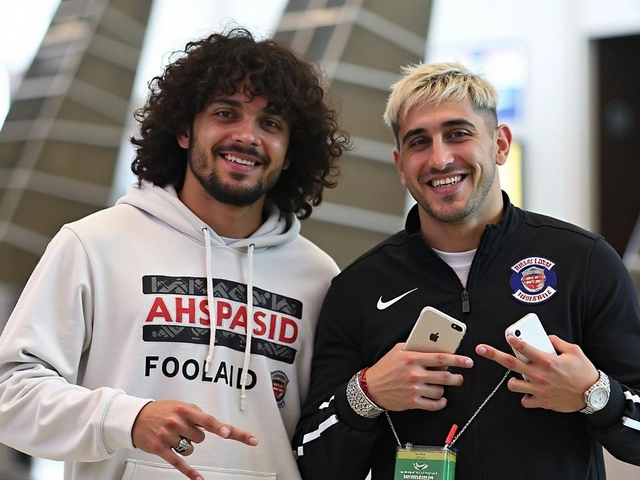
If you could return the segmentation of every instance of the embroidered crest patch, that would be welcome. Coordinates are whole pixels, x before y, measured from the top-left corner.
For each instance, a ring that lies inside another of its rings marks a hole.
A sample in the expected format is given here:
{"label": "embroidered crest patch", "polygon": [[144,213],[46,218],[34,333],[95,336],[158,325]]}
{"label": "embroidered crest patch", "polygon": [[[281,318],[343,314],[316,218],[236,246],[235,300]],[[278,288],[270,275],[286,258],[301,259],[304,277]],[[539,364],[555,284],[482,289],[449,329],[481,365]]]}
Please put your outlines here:
{"label": "embroidered crest patch", "polygon": [[510,280],[510,285],[513,292],[512,294],[515,299],[526,304],[536,304],[544,302],[550,299],[557,291],[557,278],[553,269],[555,263],[547,259],[540,257],[528,257],[519,261],[511,267],[512,272]]}
{"label": "embroidered crest patch", "polygon": [[289,380],[287,376],[284,372],[280,370],[275,370],[277,371],[271,372],[272,386],[277,404],[279,408],[283,408],[285,404],[284,399],[286,393]]}

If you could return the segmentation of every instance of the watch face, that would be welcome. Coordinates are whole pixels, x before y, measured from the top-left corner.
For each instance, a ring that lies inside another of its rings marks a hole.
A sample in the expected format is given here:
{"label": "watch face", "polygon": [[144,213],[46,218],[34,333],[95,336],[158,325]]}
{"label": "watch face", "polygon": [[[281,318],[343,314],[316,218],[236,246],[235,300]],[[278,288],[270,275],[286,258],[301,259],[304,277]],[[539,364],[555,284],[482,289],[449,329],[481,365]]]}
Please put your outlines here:
{"label": "watch face", "polygon": [[596,409],[600,409],[604,407],[608,401],[609,395],[605,388],[597,388],[593,390],[590,396],[590,403],[592,407]]}

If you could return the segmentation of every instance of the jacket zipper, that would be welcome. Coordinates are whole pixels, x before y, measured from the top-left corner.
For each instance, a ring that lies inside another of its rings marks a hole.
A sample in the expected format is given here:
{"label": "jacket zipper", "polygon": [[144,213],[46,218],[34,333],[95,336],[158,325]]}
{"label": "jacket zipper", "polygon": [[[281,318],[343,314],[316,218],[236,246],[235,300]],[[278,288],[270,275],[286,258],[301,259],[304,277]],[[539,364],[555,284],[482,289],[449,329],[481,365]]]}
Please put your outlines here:
{"label": "jacket zipper", "polygon": [[467,288],[463,286],[462,299],[462,312],[464,313],[468,313],[470,312],[470,308],[469,295],[466,289]]}

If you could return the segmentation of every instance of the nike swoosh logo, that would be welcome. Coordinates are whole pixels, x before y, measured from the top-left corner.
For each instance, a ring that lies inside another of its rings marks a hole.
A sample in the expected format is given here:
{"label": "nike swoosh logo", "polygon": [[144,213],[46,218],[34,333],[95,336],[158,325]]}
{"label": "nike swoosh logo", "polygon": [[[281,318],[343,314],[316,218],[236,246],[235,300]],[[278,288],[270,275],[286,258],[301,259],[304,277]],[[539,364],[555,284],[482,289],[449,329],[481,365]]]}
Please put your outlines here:
{"label": "nike swoosh logo", "polygon": [[382,295],[378,300],[377,305],[377,309],[380,310],[384,310],[397,302],[406,296],[415,291],[419,288],[417,287],[400,295],[386,302],[382,300]]}

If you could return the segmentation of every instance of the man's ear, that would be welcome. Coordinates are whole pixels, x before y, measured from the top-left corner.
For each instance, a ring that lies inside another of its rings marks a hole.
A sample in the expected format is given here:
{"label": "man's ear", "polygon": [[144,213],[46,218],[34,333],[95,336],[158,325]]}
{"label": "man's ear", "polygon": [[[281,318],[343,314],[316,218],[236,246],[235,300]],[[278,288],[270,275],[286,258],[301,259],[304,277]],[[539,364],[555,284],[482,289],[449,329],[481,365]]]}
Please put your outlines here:
{"label": "man's ear", "polygon": [[500,125],[497,127],[496,138],[496,162],[498,165],[502,165],[506,162],[509,152],[512,139],[512,133],[507,125]]}
{"label": "man's ear", "polygon": [[392,153],[393,153],[394,161],[396,165],[400,178],[401,183],[405,187],[407,187],[406,181],[404,173],[404,169],[402,164],[402,160],[400,156],[399,150],[395,147]]}
{"label": "man's ear", "polygon": [[190,144],[190,128],[187,126],[182,126],[184,127],[180,127],[176,136],[179,145],[184,149],[188,149]]}

